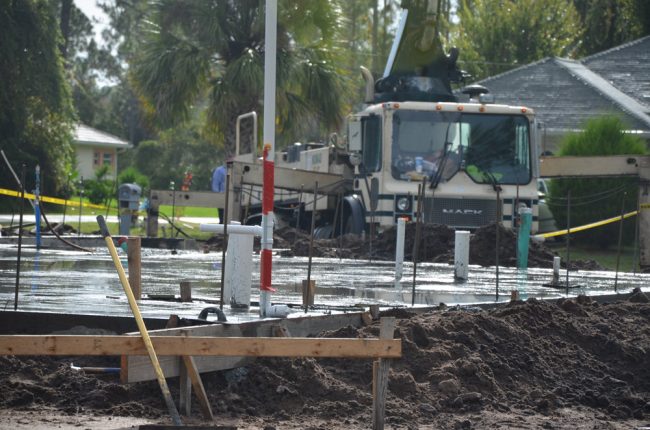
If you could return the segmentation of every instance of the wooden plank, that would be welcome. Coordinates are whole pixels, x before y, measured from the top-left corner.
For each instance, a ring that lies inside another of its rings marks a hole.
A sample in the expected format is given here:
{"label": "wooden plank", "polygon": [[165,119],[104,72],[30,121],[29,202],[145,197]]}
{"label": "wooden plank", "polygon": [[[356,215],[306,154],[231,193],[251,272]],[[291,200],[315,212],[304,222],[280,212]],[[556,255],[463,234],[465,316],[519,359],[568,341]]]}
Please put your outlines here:
{"label": "wooden plank", "polygon": [[[317,336],[324,331],[332,331],[347,326],[360,327],[364,325],[361,318],[361,312],[350,312],[352,313],[317,316],[312,316],[283,319],[283,323],[292,336],[299,337]],[[278,324],[278,319],[264,319],[235,323],[212,324],[185,328],[189,336],[238,337],[275,337],[273,327]],[[138,356],[128,356],[127,364],[121,373],[121,380],[125,383],[145,381],[156,379],[151,366],[146,357]],[[200,373],[212,371],[230,369],[250,364],[254,358],[248,357],[208,357],[194,356],[195,362]],[[176,357],[159,357],[160,364],[168,378],[180,375],[180,359]],[[161,329],[154,331],[150,331],[150,335],[163,336],[177,336],[182,333],[181,329]],[[132,334],[137,336],[138,332]]]}
{"label": "wooden plank", "polygon": [[[197,369],[192,356],[183,355],[182,358],[184,365],[198,399],[200,407],[205,419],[213,421],[214,417],[212,412],[211,407],[200,376]],[[188,401],[188,407],[189,405],[189,399]],[[189,411],[187,415],[189,416]]]}
{"label": "wooden plank", "polygon": [[[266,337],[254,338],[244,337],[232,338],[151,336],[151,341],[158,355],[178,356],[181,351],[185,354],[195,356],[214,356],[237,357],[241,356],[264,357],[329,357],[352,358],[399,358],[401,354],[401,341],[386,339],[295,338],[274,338]],[[131,336],[85,336],[63,335],[10,335],[0,337],[0,355],[146,355],[147,351],[142,338]]]}
{"label": "wooden plank", "polygon": [[150,190],[150,206],[157,209],[161,205],[167,205],[171,206],[173,204],[178,207],[184,206],[187,207],[200,207],[213,208],[224,207],[225,199],[225,193],[218,193],[207,191],[182,191],[160,190]]}
{"label": "wooden plank", "polygon": [[551,157],[542,157],[540,160],[540,176],[547,178],[576,177],[635,176],[639,176],[639,166],[645,165],[650,157],[638,155],[621,155],[611,156],[573,156]]}
{"label": "wooden plank", "polygon": [[[372,421],[374,430],[383,430],[384,428],[386,398],[387,392],[390,361],[386,359],[379,358],[373,365],[373,419]],[[395,317],[385,317],[380,319],[380,341],[392,340],[395,327]]]}

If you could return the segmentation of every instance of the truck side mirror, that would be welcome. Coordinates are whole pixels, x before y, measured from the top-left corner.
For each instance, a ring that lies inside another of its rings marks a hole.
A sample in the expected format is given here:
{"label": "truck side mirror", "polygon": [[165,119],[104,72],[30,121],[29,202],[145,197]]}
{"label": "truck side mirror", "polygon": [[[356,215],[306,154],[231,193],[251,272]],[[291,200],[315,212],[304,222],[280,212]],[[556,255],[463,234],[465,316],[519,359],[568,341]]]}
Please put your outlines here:
{"label": "truck side mirror", "polygon": [[362,117],[354,116],[350,116],[348,122],[348,152],[362,152]]}

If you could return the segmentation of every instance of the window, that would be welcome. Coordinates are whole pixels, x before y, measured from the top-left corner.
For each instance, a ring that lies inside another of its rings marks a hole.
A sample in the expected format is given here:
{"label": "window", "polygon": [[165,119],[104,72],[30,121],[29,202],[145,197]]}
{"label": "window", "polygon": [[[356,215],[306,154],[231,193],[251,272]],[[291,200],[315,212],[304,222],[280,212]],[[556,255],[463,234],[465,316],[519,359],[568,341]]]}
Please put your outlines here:
{"label": "window", "polygon": [[381,150],[382,146],[381,121],[379,116],[372,115],[362,120],[362,133],[363,145],[362,143],[363,167],[365,173],[375,172],[380,170],[381,166]]}
{"label": "window", "polygon": [[113,154],[111,153],[103,153],[103,165],[107,165],[112,166],[113,160]]}
{"label": "window", "polygon": [[99,166],[100,162],[101,153],[98,151],[94,151],[93,158],[93,165],[95,166]]}
{"label": "window", "polygon": [[394,178],[407,180],[424,175],[436,181],[447,181],[463,168],[472,180],[479,183],[528,184],[532,178],[529,123],[528,119],[522,115],[490,114],[470,114],[455,112],[440,112],[397,110],[393,117],[392,156],[392,174]]}

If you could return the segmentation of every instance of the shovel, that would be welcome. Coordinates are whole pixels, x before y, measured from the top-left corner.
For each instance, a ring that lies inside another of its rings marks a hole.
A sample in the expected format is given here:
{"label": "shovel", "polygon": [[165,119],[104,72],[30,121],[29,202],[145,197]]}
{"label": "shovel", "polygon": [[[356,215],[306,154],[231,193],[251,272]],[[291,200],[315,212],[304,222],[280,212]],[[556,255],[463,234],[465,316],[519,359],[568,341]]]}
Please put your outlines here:
{"label": "shovel", "polygon": [[138,327],[152,364],[160,387],[173,422],[174,426],[182,426],[182,424],[179,413],[174,403],[151,340],[127,278],[124,270],[117,254],[117,252],[103,216],[99,215],[97,219],[101,234],[105,240],[113,261],[117,270],[119,277]]}

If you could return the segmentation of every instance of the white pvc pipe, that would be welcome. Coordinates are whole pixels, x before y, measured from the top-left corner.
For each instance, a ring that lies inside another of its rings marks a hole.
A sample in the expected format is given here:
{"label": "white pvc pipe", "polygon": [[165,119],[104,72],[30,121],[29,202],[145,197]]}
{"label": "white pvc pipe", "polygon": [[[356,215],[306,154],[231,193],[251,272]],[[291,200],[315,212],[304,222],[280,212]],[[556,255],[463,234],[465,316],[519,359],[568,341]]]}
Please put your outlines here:
{"label": "white pvc pipe", "polygon": [[559,283],[560,275],[560,268],[561,258],[558,256],[554,256],[553,259],[553,275],[552,282],[553,284],[557,284]]}
{"label": "white pvc pipe", "polygon": [[242,227],[228,225],[228,244],[226,257],[225,261],[226,267],[225,273],[226,277],[224,284],[224,302],[233,305],[242,305],[250,308],[251,292],[251,286],[253,266],[253,243],[254,239],[253,235],[247,234],[243,234],[231,233],[231,227]]}
{"label": "white pvc pipe", "polygon": [[404,218],[399,218],[397,221],[396,253],[395,256],[395,282],[401,280],[403,273],[404,250],[405,234],[405,227],[406,223]]}
{"label": "white pvc pipe", "polygon": [[[262,227],[258,225],[243,225],[233,224],[232,222],[228,224],[228,235],[235,234],[258,236],[262,236]],[[220,234],[223,234],[224,230],[224,224],[200,224],[200,231],[207,232],[212,232]]]}
{"label": "white pvc pipe", "polygon": [[468,280],[469,251],[469,246],[470,232],[468,231],[457,230],[455,233],[455,249],[454,272],[455,279],[460,280]]}

